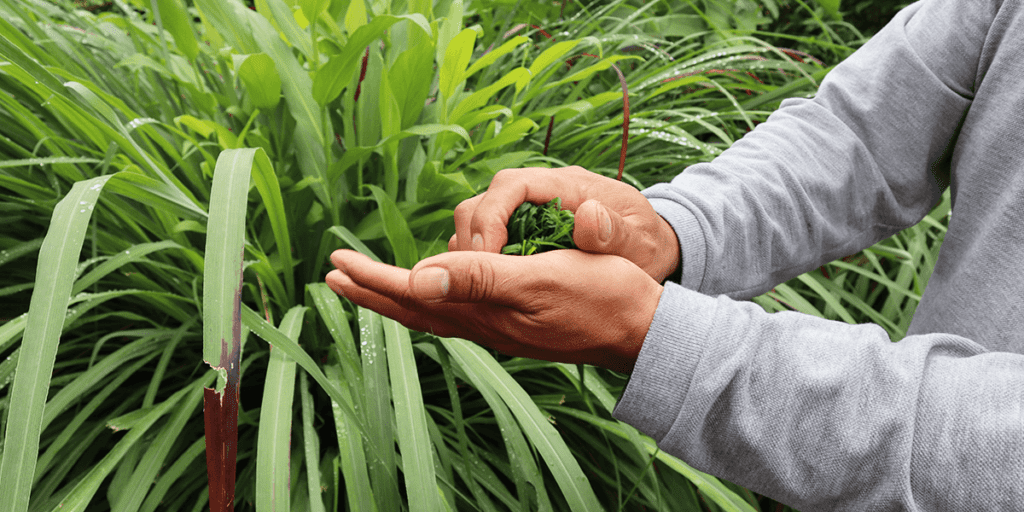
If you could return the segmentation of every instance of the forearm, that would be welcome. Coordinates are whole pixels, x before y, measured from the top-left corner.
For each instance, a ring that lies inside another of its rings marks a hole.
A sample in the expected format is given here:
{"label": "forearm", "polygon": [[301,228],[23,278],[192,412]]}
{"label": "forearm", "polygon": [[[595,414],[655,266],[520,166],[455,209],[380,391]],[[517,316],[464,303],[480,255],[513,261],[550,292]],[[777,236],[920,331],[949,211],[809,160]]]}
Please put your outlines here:
{"label": "forearm", "polygon": [[747,299],[832,260],[855,253],[916,223],[934,207],[950,180],[947,157],[955,144],[957,125],[971,104],[982,50],[998,2],[984,1],[967,8],[965,1],[933,0],[915,4],[901,11],[891,23],[825,77],[814,99],[789,98],[765,121],[711,162],[692,165],[669,183],[658,184],[643,191],[657,212],[673,226],[680,244],[683,286],[706,293]]}
{"label": "forearm", "polygon": [[722,477],[803,510],[1008,510],[1024,502],[1019,480],[1024,471],[1021,437],[1024,355],[988,352],[972,341],[953,335],[912,336],[893,344],[883,329],[873,324],[851,325],[792,312],[769,314],[753,303],[708,296],[668,283],[626,390],[614,415],[652,436],[663,450],[676,455],[697,469]]}

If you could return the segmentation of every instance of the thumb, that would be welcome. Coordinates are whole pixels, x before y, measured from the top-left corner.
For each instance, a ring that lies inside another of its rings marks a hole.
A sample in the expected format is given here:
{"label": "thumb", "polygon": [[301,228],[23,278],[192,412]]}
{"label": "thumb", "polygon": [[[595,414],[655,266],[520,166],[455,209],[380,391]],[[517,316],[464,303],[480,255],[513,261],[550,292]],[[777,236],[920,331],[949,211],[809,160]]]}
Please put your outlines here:
{"label": "thumb", "polygon": [[628,232],[625,220],[617,213],[607,208],[597,200],[588,200],[578,207],[575,214],[574,241],[578,248],[591,253],[612,254],[626,257],[625,253],[629,246],[628,241]]}
{"label": "thumb", "polygon": [[413,298],[426,303],[491,303],[514,306],[522,303],[515,285],[515,276],[528,272],[518,257],[516,266],[506,260],[517,257],[492,253],[473,251],[458,251],[439,254],[425,259],[416,264],[411,271],[409,278],[409,287]]}

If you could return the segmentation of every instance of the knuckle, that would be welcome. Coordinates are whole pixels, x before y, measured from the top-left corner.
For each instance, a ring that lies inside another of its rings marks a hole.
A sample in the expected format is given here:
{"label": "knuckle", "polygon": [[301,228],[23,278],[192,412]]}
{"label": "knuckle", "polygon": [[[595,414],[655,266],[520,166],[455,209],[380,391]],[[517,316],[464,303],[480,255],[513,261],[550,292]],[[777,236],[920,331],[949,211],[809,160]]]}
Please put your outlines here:
{"label": "knuckle", "polygon": [[481,302],[493,296],[495,281],[495,275],[493,267],[489,262],[481,258],[473,261],[470,271],[471,277],[468,291],[468,297],[471,302]]}
{"label": "knuckle", "polygon": [[473,208],[473,204],[468,200],[464,200],[455,207],[454,212],[454,216],[457,218],[461,218],[471,214]]}

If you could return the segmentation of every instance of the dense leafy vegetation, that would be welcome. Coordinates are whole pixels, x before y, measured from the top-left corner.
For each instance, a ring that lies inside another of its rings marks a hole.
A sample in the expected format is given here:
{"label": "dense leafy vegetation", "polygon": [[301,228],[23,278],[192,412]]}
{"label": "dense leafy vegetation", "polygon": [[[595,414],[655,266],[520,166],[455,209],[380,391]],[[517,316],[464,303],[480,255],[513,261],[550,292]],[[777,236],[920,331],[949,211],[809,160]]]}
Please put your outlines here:
{"label": "dense leafy vegetation", "polygon": [[[864,35],[839,19],[838,2],[724,1],[515,2],[500,0],[256,0],[248,6],[237,0],[0,0],[0,315],[0,510],[224,510],[232,504],[239,510],[778,510],[771,501],[691,468],[610,415],[626,378],[607,370],[506,357],[465,341],[415,332],[340,298],[323,284],[330,251],[343,246],[405,268],[446,249],[456,204],[485,190],[495,172],[508,167],[579,165],[606,176],[617,176],[629,104],[628,148],[621,179],[639,188],[672,178],[692,163],[710,160],[763,120],[787,97],[810,96],[829,70],[864,41]],[[948,199],[919,225],[856,255],[799,277],[754,300],[771,312],[788,309],[849,322],[877,322],[897,340],[905,331],[932,268],[945,228]]]}
{"label": "dense leafy vegetation", "polygon": [[574,225],[574,215],[572,211],[561,209],[561,199],[557,197],[547,204],[539,205],[524,203],[515,210],[510,218],[507,226],[508,242],[501,252],[505,254],[529,255],[559,249],[571,249],[576,247],[572,237]]}

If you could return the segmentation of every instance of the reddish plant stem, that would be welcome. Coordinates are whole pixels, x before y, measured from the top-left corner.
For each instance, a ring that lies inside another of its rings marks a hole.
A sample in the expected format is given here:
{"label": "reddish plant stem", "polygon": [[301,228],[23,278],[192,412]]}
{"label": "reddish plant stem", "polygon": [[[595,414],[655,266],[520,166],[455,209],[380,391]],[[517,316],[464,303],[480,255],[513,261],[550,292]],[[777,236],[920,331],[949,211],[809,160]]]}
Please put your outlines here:
{"label": "reddish plant stem", "polygon": [[222,394],[213,389],[204,388],[204,419],[210,512],[232,512],[235,494],[237,454],[238,399],[240,376],[240,355],[241,321],[240,316],[242,285],[241,279],[235,292],[233,326],[230,340],[222,340],[221,346],[220,369],[226,370],[226,384]]}
{"label": "reddish plant stem", "polygon": [[368,45],[367,47],[362,61],[360,75],[359,79],[357,83],[357,88],[354,97],[354,101],[358,101],[360,95],[361,89],[361,84],[365,77],[367,69],[369,52],[370,49]]}
{"label": "reddish plant stem", "polygon": [[550,119],[548,129],[545,140],[544,144],[543,155],[547,155],[553,127],[554,120],[554,116],[551,116]]}

